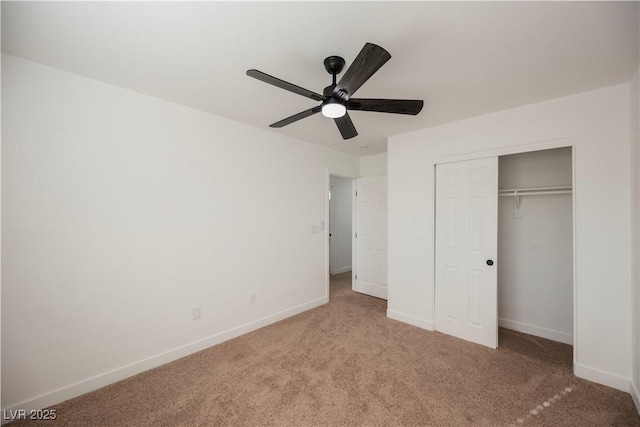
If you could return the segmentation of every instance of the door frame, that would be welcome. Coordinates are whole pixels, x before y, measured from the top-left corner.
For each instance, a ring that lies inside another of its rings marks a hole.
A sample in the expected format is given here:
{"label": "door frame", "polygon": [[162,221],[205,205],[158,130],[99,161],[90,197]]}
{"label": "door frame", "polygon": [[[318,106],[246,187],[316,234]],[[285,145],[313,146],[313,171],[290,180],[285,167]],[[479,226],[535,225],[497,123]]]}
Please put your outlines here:
{"label": "door frame", "polygon": [[328,302],[330,298],[330,274],[329,270],[330,258],[329,237],[330,211],[330,206],[329,197],[331,176],[352,179],[352,185],[351,199],[352,207],[352,266],[352,290],[355,290],[356,251],[355,240],[356,220],[356,180],[358,176],[342,172],[332,170],[327,168],[326,173],[325,198],[325,218],[324,222],[325,240],[325,296]]}
{"label": "door frame", "polygon": [[[497,157],[514,154],[541,151],[549,149],[571,147],[572,151],[572,169],[571,173],[572,179],[572,226],[573,284],[573,365],[574,371],[578,353],[577,330],[577,290],[578,286],[577,277],[576,230],[576,195],[577,189],[575,172],[576,158],[576,144],[574,138],[565,138],[513,146],[509,146],[493,149],[447,156],[437,157],[430,162],[431,169],[433,176],[434,189],[433,198],[433,235],[435,238],[436,228],[436,195],[435,193],[436,165],[446,163],[484,158],[489,157]],[[436,290],[435,271],[435,258],[436,250],[434,237],[433,258],[432,262],[434,263],[433,276],[432,313],[434,313],[434,329],[435,327]],[[498,314],[496,311],[496,323]]]}

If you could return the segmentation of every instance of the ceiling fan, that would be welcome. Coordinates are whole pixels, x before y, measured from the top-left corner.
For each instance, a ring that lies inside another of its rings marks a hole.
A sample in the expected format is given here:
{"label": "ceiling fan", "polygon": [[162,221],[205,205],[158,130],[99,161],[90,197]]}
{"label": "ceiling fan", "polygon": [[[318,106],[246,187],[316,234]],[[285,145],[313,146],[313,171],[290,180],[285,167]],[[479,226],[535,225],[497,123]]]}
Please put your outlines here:
{"label": "ceiling fan", "polygon": [[333,118],[343,138],[348,139],[358,135],[354,125],[349,116],[347,110],[354,110],[401,114],[417,115],[423,106],[423,100],[386,99],[367,99],[351,97],[376,71],[392,57],[384,48],[367,42],[338,83],[335,76],[341,72],[346,61],[338,56],[329,56],[324,61],[325,70],[333,76],[332,84],[324,88],[322,95],[295,85],[254,69],[248,70],[246,74],[261,81],[306,97],[316,101],[322,101],[319,105],[269,125],[274,128],[280,128],[320,112],[326,117]]}

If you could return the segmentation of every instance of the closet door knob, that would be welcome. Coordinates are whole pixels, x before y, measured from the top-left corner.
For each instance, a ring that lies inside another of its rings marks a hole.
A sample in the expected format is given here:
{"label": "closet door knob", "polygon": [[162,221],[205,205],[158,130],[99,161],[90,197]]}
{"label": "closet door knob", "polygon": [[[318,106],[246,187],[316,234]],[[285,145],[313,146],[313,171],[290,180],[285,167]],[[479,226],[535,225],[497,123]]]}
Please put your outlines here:
{"label": "closet door knob", "polygon": [[488,266],[492,266],[494,264],[493,260],[490,259],[486,261],[486,263]]}

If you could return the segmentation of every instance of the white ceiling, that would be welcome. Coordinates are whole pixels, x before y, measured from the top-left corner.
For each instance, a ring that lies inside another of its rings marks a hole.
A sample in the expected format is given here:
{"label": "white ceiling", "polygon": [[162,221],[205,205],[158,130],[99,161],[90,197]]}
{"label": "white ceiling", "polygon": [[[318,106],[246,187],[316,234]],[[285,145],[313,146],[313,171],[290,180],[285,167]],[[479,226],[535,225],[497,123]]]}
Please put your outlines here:
{"label": "white ceiling", "polygon": [[[639,2],[135,2],[2,2],[2,51],[57,68],[359,156],[386,152],[386,137],[426,127],[623,82],[629,81],[639,63]],[[350,64],[366,41],[388,49],[392,57],[357,93],[357,97],[425,99],[425,107],[417,117],[355,111],[350,113],[360,136],[344,142],[333,122],[318,114],[278,130],[268,128],[269,124],[316,105],[315,101],[284,91],[244,75],[252,67],[319,93],[331,81],[321,62],[329,55],[340,55]],[[359,150],[360,145],[369,145],[368,151]]]}

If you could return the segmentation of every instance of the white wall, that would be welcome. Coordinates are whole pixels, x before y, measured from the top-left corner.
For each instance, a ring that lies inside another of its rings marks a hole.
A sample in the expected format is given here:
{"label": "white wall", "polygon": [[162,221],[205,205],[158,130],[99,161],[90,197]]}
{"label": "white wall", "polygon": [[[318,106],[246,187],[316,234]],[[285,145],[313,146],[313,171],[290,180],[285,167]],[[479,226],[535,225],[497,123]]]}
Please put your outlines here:
{"label": "white wall", "polygon": [[[573,207],[571,194],[520,196],[520,218],[515,215],[516,202],[515,197],[498,197],[498,317],[500,326],[566,343],[573,345]],[[572,157],[571,148],[562,148],[499,157],[499,189],[508,189],[563,186],[572,186]]]}
{"label": "white wall", "polygon": [[[2,55],[2,388],[3,408],[32,408],[52,404],[326,302],[326,230],[312,235],[311,225],[319,225],[326,215],[326,169],[356,177],[360,166],[357,158],[215,116],[8,56]],[[202,319],[192,321],[192,307],[202,306]],[[250,293],[257,293],[257,302],[250,305]]]}
{"label": "white wall", "polygon": [[349,178],[330,176],[330,183],[331,187],[330,222],[331,241],[330,250],[330,270],[331,274],[337,274],[351,271],[352,267],[352,223],[353,219],[352,215],[353,193],[353,180]]}
{"label": "white wall", "polygon": [[503,156],[499,157],[499,189],[540,187],[567,186],[572,186],[572,151],[570,147],[550,149]]}
{"label": "white wall", "polygon": [[574,144],[575,156],[574,185],[576,202],[576,279],[577,287],[575,369],[577,375],[622,389],[628,389],[631,376],[630,237],[630,212],[629,83],[614,86],[456,122],[390,138],[388,146],[389,192],[389,289],[388,315],[426,327],[433,327],[433,309],[434,181],[433,164],[437,158],[485,151],[484,155],[507,154],[531,148],[539,149],[552,146],[554,140],[567,139]]}
{"label": "white wall", "polygon": [[634,388],[632,392],[639,414],[640,412],[640,273],[639,269],[640,261],[640,131],[640,88],[639,75],[640,67],[635,73],[630,85],[630,93],[631,97],[630,110],[631,137],[630,141],[631,147],[630,161],[631,165],[631,238],[631,276],[632,296],[631,300],[632,308],[632,354],[633,382]]}
{"label": "white wall", "polygon": [[367,177],[380,176],[387,175],[387,153],[382,153],[380,154],[362,157],[360,159],[360,177]]}

